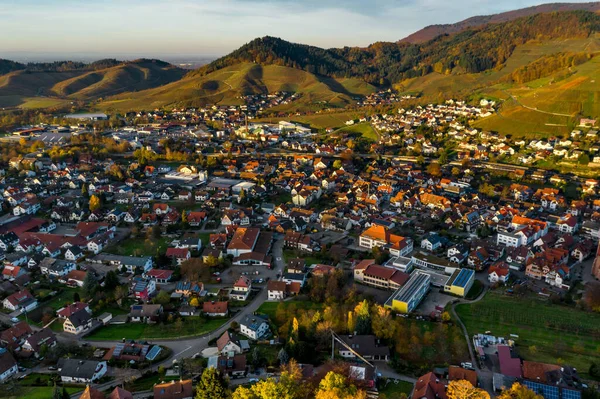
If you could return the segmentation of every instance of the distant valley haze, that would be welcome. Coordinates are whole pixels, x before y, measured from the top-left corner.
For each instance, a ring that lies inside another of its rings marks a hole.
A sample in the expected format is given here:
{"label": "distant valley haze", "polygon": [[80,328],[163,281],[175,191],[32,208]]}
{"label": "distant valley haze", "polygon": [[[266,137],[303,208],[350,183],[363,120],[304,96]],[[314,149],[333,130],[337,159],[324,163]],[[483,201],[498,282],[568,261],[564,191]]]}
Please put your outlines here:
{"label": "distant valley haze", "polygon": [[[230,52],[255,38],[270,35],[292,41],[326,48],[349,46],[365,46],[378,41],[398,41],[430,24],[450,24],[478,15],[489,15],[544,3],[539,1],[526,1],[465,0],[450,2],[446,0],[350,0],[343,2],[335,0],[222,0],[216,1],[194,0],[106,0],[102,1],[76,0],[1,0],[0,15],[0,58],[24,62],[52,61],[65,59],[88,62],[103,58],[133,59],[142,57],[159,58],[174,64],[194,68]],[[434,30],[421,37],[425,39],[440,32]],[[577,3],[568,0],[563,3]]]}

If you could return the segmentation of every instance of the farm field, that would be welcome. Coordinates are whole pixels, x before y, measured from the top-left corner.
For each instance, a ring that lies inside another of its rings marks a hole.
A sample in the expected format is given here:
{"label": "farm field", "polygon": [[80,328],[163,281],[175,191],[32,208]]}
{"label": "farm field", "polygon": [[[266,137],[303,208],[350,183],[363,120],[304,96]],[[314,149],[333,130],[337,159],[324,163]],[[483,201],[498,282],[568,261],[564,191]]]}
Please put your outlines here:
{"label": "farm field", "polygon": [[199,317],[187,317],[182,319],[182,322],[178,327],[177,322],[166,324],[157,324],[131,323],[102,327],[85,338],[92,340],[121,340],[122,338],[131,339],[151,339],[170,338],[200,335],[208,333],[221,327],[229,319],[207,319]]}
{"label": "farm field", "polygon": [[510,333],[520,336],[516,341],[518,352],[523,359],[552,363],[572,365],[585,374],[592,362],[600,362],[600,315],[561,305],[554,305],[539,299],[512,297],[490,291],[481,301],[471,304],[461,304],[456,307],[456,312],[465,325],[470,336],[490,330],[493,335],[508,337]]}

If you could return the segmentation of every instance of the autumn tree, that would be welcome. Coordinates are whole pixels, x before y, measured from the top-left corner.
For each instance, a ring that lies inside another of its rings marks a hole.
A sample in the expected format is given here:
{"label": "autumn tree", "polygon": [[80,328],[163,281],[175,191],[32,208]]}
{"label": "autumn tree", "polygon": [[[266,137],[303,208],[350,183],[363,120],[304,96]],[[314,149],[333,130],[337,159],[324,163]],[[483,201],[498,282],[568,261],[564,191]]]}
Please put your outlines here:
{"label": "autumn tree", "polygon": [[92,195],[90,198],[89,203],[89,207],[90,211],[94,212],[101,208],[102,205],[101,202],[100,198],[96,195]]}
{"label": "autumn tree", "polygon": [[302,375],[299,368],[293,359],[289,364],[283,367],[281,375],[278,382],[270,378],[266,380],[262,380],[248,388],[241,386],[237,388],[233,394],[232,399],[299,399],[305,397],[304,388],[301,384]]}
{"label": "autumn tree", "polygon": [[187,280],[192,281],[204,280],[210,278],[210,270],[208,266],[199,258],[190,258],[181,264],[180,268],[180,272]]}
{"label": "autumn tree", "polygon": [[225,399],[231,397],[228,388],[228,383],[220,371],[213,367],[209,367],[204,370],[200,379],[197,385],[195,399]]}
{"label": "autumn tree", "polygon": [[439,163],[437,163],[431,162],[427,167],[427,172],[432,176],[437,177],[441,176],[441,168]]}
{"label": "autumn tree", "polygon": [[394,326],[392,322],[390,310],[385,308],[379,304],[373,305],[371,324],[373,332],[378,338],[387,339],[392,339],[395,333]]}
{"label": "autumn tree", "polygon": [[496,397],[499,399],[543,399],[543,396],[536,393],[525,386],[519,383],[514,383],[511,388],[503,391]]}
{"label": "autumn tree", "polygon": [[360,390],[345,377],[342,375],[332,371],[330,371],[321,381],[315,396],[315,399],[366,399],[366,391]]}
{"label": "autumn tree", "polygon": [[455,381],[451,381],[448,386],[447,393],[447,399],[490,399],[490,395],[484,390],[479,388],[475,388],[469,381],[465,380],[459,380]]}

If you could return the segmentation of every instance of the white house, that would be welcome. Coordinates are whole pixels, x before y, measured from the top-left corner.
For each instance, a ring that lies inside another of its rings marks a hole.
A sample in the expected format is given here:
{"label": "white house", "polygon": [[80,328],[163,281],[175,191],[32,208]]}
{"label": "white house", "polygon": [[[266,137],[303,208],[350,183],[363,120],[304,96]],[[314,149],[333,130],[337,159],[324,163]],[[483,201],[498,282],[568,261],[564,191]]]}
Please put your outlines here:
{"label": "white house", "polygon": [[60,373],[62,382],[67,383],[82,383],[89,384],[102,378],[107,373],[107,365],[106,361],[83,360],[77,359],[61,359],[59,362]]}
{"label": "white house", "polygon": [[13,356],[10,352],[5,349],[0,349],[0,381],[4,381],[12,376],[18,372],[18,366]]}
{"label": "white house", "polygon": [[264,337],[269,331],[268,319],[266,317],[257,315],[247,315],[240,323],[240,333],[245,336],[251,339],[256,340]]}

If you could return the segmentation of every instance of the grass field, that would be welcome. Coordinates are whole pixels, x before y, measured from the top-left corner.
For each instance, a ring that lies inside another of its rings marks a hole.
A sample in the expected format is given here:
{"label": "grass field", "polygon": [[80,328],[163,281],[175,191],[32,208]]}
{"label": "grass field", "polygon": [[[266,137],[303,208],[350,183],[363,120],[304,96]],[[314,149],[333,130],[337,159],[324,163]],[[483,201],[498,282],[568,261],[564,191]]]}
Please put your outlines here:
{"label": "grass field", "polygon": [[206,319],[198,317],[188,317],[182,318],[183,322],[179,330],[176,323],[163,324],[130,323],[118,325],[109,325],[94,332],[87,337],[92,340],[121,340],[122,338],[131,339],[145,339],[174,338],[188,336],[202,335],[221,327],[229,319]]}
{"label": "grass field", "polygon": [[364,138],[371,141],[376,142],[379,140],[379,135],[370,123],[361,123],[341,128],[332,133],[332,135],[340,134],[344,133],[357,134],[361,135]]}
{"label": "grass field", "polygon": [[536,298],[521,298],[508,296],[494,292],[489,292],[484,299],[473,304],[462,304],[457,306],[456,310],[471,336],[477,333],[483,333],[489,330],[495,335],[508,337],[510,333],[520,336],[516,341],[519,353],[524,359],[551,363],[568,364],[578,368],[581,373],[586,373],[592,362],[600,363],[600,315],[560,305],[554,305]]}
{"label": "grass field", "polygon": [[147,239],[143,237],[139,237],[137,238],[129,238],[114,245],[108,248],[105,252],[127,256],[155,256],[159,253],[163,253],[167,250],[170,240],[167,238],[151,239]]}
{"label": "grass field", "polygon": [[[24,398],[31,399],[46,399],[51,398],[54,388],[52,387],[31,387],[17,387],[13,392],[7,391],[0,389],[0,395],[5,399],[20,399]],[[78,392],[82,391],[82,388],[72,387],[65,388],[69,394],[74,394]]]}

